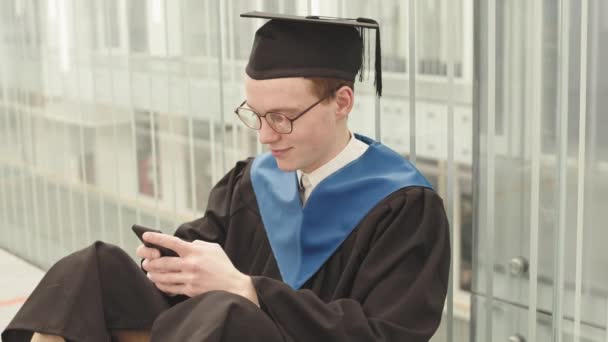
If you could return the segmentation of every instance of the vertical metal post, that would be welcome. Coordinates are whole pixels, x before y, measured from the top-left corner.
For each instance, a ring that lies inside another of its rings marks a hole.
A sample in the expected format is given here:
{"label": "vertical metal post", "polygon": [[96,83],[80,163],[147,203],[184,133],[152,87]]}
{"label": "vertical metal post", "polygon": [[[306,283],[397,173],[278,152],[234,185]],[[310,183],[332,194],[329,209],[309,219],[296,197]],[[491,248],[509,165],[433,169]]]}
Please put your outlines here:
{"label": "vertical metal post", "polygon": [[586,160],[586,154],[587,96],[587,66],[588,32],[588,0],[581,0],[581,21],[580,52],[579,119],[578,164],[577,197],[577,208],[576,227],[577,231],[576,238],[576,255],[574,317],[574,342],[580,342],[581,318],[582,285],[584,226],[584,211]]}
{"label": "vertical metal post", "polygon": [[[103,195],[99,187],[94,188],[97,192],[97,197],[100,215],[100,223],[95,222],[95,225],[99,224],[101,231],[101,240],[107,240],[105,217],[105,207]],[[97,91],[96,72],[97,66],[93,57],[92,51],[89,51],[89,61],[92,73],[92,80],[91,78],[93,92],[92,103],[94,113],[96,113],[98,109],[98,102],[96,96]],[[94,153],[98,152],[95,149],[100,140],[99,135],[99,131],[97,127],[93,126],[94,132]],[[108,22],[106,21],[108,11],[103,9],[102,14],[104,23]],[[103,26],[105,30],[103,35],[107,37],[107,27],[110,25],[104,24]],[[75,13],[76,6],[76,2],[73,2],[73,10]],[[106,60],[109,59],[109,54],[106,55]],[[79,31],[75,26],[74,31]],[[92,188],[87,186],[87,189],[94,189]],[[111,74],[111,69],[107,72]],[[87,241],[88,244],[93,241]],[[78,52],[78,49],[74,50]]]}
{"label": "vertical metal post", "polygon": [[[127,68],[128,70],[130,99],[129,108],[131,112],[131,118],[130,122],[131,130],[131,147],[132,164],[135,182],[134,189],[136,223],[142,223],[141,214],[141,210],[139,186],[139,168],[137,152],[137,141],[136,112],[134,106],[133,93],[134,95],[133,78],[133,72],[131,66],[131,43],[130,40],[126,47],[127,51]],[[129,29],[130,25],[129,15],[126,18],[126,29]]]}
{"label": "vertical metal post", "polygon": [[409,36],[409,68],[408,72],[409,78],[409,105],[410,127],[410,161],[414,164],[416,164],[416,38],[415,34],[416,30],[415,0],[409,0],[408,18]]}
{"label": "vertical metal post", "polygon": [[218,5],[217,10],[218,9],[217,13],[218,17],[217,24],[217,45],[218,57],[219,97],[219,101],[221,133],[222,143],[221,142],[222,152],[221,158],[222,166],[222,174],[227,171],[226,164],[226,153],[225,149],[226,135],[226,129],[224,113],[224,93],[223,70],[223,48],[224,50],[223,42],[224,40],[222,36],[222,20],[224,14],[222,8],[222,1],[218,0],[217,5]]}
{"label": "vertical metal post", "polygon": [[527,74],[528,93],[530,95],[528,115],[531,119],[530,137],[531,143],[531,186],[530,201],[531,205],[530,218],[530,251],[528,299],[528,338],[531,342],[536,340],[537,330],[537,304],[538,282],[538,260],[539,220],[540,186],[541,129],[542,109],[542,24],[542,0],[535,0],[527,3],[530,7],[527,18],[528,32],[533,32],[528,40],[527,49],[530,53],[528,62],[532,71]]}
{"label": "vertical metal post", "polygon": [[562,338],[562,328],[564,285],[565,232],[567,204],[567,180],[568,168],[567,164],[568,150],[568,110],[569,104],[568,97],[569,68],[570,0],[560,0],[559,5],[559,33],[558,37],[559,41],[558,62],[558,105],[557,134],[558,144],[557,173],[558,185],[557,234],[555,242],[556,260],[554,267],[553,306],[553,342],[561,342]]}
{"label": "vertical metal post", "polygon": [[496,0],[488,0],[487,27],[488,25],[487,40],[488,51],[487,72],[488,81],[487,88],[487,139],[486,146],[487,169],[486,179],[487,187],[486,191],[487,201],[487,208],[486,217],[487,229],[486,266],[487,288],[486,313],[486,341],[492,341],[493,325],[493,315],[494,293],[493,289],[494,259],[493,247],[495,242],[495,132],[495,121],[496,109],[495,100],[496,78]]}
{"label": "vertical metal post", "polygon": [[[123,216],[123,203],[121,184],[121,177],[119,152],[118,152],[121,146],[118,142],[118,129],[117,110],[112,110],[112,126],[114,161],[115,166],[114,171],[117,202],[117,218],[116,235],[120,246],[125,247],[124,241]],[[108,72],[110,77],[111,99],[115,106],[118,107],[118,105],[114,91],[115,91],[114,80],[114,71],[110,65]],[[118,9],[125,12],[127,9],[123,6],[125,3],[121,1]],[[112,54],[109,48],[105,51],[109,58]],[[104,20],[106,27],[110,26],[108,21]],[[129,50],[129,44],[125,42],[125,48]],[[124,26],[124,30],[128,31],[129,27]]]}
{"label": "vertical metal post", "polygon": [[[89,209],[88,188],[88,182],[86,172],[86,167],[84,135],[84,129],[85,121],[82,107],[83,97],[81,92],[80,75],[77,54],[78,49],[72,48],[73,53],[75,54],[74,59],[74,71],[76,75],[78,92],[77,90],[78,103],[77,108],[79,112],[79,117],[80,121],[79,126],[79,139],[80,155],[79,159],[80,163],[80,170],[82,177],[83,186],[81,187],[83,192],[84,204],[85,230],[85,243],[87,244],[91,242],[91,233]],[[74,0],[72,0],[70,9],[71,13],[72,33],[75,35],[78,30],[77,28],[78,22],[75,15],[74,4]],[[75,45],[77,40],[74,36],[73,43]]]}
{"label": "vertical metal post", "polygon": [[[447,302],[447,342],[453,342],[454,322],[454,271],[454,259],[459,256],[454,254],[454,224],[456,223],[454,205],[455,201],[454,186],[456,173],[454,159],[454,149],[455,145],[454,132],[454,65],[456,48],[453,43],[456,39],[447,39],[453,44],[448,44],[447,51],[447,67],[448,87],[447,112],[447,143],[446,147],[447,153],[447,212],[450,229],[450,241],[452,254],[448,285]],[[454,7],[455,0],[446,0],[444,3],[447,8],[446,22],[444,26],[444,35],[459,34],[459,30],[455,29],[455,21],[453,17],[457,12]]]}

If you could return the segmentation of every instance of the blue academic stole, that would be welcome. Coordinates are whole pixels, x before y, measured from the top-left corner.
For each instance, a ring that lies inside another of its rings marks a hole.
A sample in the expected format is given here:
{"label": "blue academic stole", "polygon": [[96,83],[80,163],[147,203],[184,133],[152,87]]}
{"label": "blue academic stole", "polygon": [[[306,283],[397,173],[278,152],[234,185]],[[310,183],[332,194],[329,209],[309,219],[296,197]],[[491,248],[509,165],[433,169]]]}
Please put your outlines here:
{"label": "blue academic stole", "polygon": [[296,172],[284,172],[278,168],[275,158],[269,153],[259,155],[253,162],[251,173],[253,187],[263,223],[274,255],[284,282],[296,289],[300,288],[325,262],[338,248],[363,218],[381,201],[396,190],[411,186],[432,187],[422,174],[408,161],[389,148],[369,138],[355,134],[356,138],[369,145],[364,154],[324,179],[313,190],[303,208],[298,190]]}

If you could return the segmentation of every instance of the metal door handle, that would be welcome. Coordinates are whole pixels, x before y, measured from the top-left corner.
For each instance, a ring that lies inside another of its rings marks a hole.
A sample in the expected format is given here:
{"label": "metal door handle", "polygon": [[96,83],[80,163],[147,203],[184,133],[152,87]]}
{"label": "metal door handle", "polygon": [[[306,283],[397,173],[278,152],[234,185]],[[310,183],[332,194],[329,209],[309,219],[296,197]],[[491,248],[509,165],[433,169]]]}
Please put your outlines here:
{"label": "metal door handle", "polygon": [[523,275],[527,273],[529,264],[527,259],[523,257],[519,256],[514,258],[509,261],[509,273],[515,276],[519,276]]}
{"label": "metal door handle", "polygon": [[518,334],[517,334],[510,336],[508,339],[509,342],[526,342],[526,339],[522,336]]}

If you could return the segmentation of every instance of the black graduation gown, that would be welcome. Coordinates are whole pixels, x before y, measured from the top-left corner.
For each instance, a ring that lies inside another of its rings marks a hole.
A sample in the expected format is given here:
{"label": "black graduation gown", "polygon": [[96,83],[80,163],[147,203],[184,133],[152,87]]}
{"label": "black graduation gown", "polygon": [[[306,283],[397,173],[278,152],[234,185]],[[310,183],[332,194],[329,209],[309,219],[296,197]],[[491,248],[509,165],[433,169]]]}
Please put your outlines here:
{"label": "black graduation gown", "polygon": [[[170,300],[166,306],[158,300],[162,295],[152,294],[140,301],[158,303],[141,315],[129,313],[129,317],[138,316],[138,324],[127,320],[109,327],[152,328],[152,340],[165,341],[428,341],[439,326],[447,288],[450,259],[450,248],[448,223],[440,197],[431,189],[415,186],[405,188],[392,193],[373,208],[319,270],[299,289],[295,290],[283,283],[262,222],[249,175],[251,167],[251,159],[237,164],[211,191],[208,207],[204,217],[181,225],[174,235],[189,241],[197,239],[220,243],[239,271],[252,276],[262,310],[241,297],[225,293],[207,293],[176,304]],[[8,341],[20,340],[8,338],[16,331],[42,329],[33,324],[35,313],[16,316],[2,336]],[[22,309],[31,312],[36,303],[36,290]],[[139,283],[133,293],[152,293]],[[103,288],[102,302],[111,297]],[[105,318],[107,327],[109,309],[105,308]],[[61,333],[60,329],[45,329],[49,332]]]}

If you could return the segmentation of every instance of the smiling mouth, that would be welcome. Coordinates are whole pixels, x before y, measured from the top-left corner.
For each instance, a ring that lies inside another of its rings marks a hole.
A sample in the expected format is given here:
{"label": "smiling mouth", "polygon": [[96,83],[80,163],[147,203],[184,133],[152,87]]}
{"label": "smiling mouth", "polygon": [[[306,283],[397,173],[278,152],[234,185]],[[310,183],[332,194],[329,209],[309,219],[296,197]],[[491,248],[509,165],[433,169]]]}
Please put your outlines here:
{"label": "smiling mouth", "polygon": [[284,155],[286,153],[292,148],[290,146],[289,148],[281,149],[271,149],[271,154],[276,157],[280,157]]}

